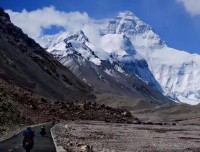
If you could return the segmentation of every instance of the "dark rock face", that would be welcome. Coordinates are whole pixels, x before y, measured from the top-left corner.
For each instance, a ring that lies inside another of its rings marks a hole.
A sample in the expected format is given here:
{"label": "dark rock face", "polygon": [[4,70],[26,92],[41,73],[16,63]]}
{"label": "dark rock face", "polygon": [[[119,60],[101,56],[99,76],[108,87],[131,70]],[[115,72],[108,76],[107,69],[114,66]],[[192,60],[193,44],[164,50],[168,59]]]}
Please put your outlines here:
{"label": "dark rock face", "polygon": [[[17,124],[22,123],[28,124],[42,122],[48,122],[52,120],[56,121],[63,120],[94,120],[110,122],[123,123],[133,123],[133,122],[137,123],[138,120],[132,116],[130,112],[124,109],[117,109],[98,104],[94,102],[87,101],[81,100],[83,101],[68,102],[68,103],[60,101],[53,102],[45,97],[35,96],[31,93],[18,87],[7,85],[6,82],[0,80],[0,92],[1,90],[0,99],[0,121],[1,125]],[[8,101],[10,102],[5,102]]]}
{"label": "dark rock face", "polygon": [[90,87],[85,84],[81,81],[74,75],[65,67],[56,60],[53,56],[48,53],[38,44],[32,39],[27,36],[21,29],[17,27],[11,22],[8,14],[4,12],[4,10],[0,7],[0,60],[0,79],[4,79],[5,81],[10,82],[24,89],[45,97],[56,100],[69,101],[79,99],[86,99],[95,98],[89,92],[91,91]]}
{"label": "dark rock face", "polygon": [[22,117],[21,116],[19,111],[10,104],[12,103],[0,101],[0,124],[3,125],[16,124],[23,123],[24,118]]}

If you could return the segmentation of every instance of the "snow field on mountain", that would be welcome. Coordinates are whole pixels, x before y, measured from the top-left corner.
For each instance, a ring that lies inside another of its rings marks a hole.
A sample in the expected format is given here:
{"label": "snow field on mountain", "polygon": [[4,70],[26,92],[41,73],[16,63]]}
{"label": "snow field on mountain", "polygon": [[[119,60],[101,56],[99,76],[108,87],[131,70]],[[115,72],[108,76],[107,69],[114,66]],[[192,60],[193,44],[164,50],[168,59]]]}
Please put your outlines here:
{"label": "snow field on mountain", "polygon": [[[116,60],[120,64],[126,64],[126,68],[134,74],[141,78],[145,83],[157,86],[156,88],[165,95],[169,96],[178,102],[182,102],[190,104],[196,104],[200,103],[200,56],[197,54],[191,54],[184,51],[177,50],[169,47],[167,45],[154,31],[150,26],[142,21],[131,12],[128,11],[119,13],[119,15],[113,18],[101,20],[94,20],[93,26],[95,30],[99,30],[99,35],[93,36],[98,38],[93,44],[87,37],[87,33],[81,32],[75,36],[74,40],[70,40],[74,49],[66,49],[66,44],[64,40],[72,35],[70,31],[58,34],[54,36],[44,36],[43,39],[48,51],[55,55],[65,56],[69,54],[73,54],[74,50],[81,54],[81,56],[99,66],[101,66],[102,60],[107,61],[113,64]],[[121,70],[118,65],[118,71],[125,74],[128,71]],[[107,69],[106,72],[111,75],[111,70]],[[161,90],[158,85],[162,88]]]}

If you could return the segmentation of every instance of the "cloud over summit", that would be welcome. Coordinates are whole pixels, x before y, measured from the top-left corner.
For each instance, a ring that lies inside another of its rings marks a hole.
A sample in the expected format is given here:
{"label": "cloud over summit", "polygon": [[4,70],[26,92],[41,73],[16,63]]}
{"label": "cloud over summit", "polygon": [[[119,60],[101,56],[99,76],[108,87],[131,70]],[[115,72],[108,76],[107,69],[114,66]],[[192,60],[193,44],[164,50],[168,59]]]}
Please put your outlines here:
{"label": "cloud over summit", "polygon": [[195,16],[200,15],[200,1],[198,0],[175,0],[179,3],[182,3],[187,12],[191,14],[193,16]]}
{"label": "cloud over summit", "polygon": [[90,19],[87,13],[73,12],[69,12],[69,13],[61,11],[56,10],[55,7],[51,6],[49,7],[44,7],[44,8],[31,11],[30,12],[26,10],[25,9],[20,12],[14,12],[11,10],[6,10],[6,11],[10,16],[12,22],[16,25],[20,27],[23,31],[36,40],[41,36],[42,36],[44,29],[49,29],[53,26],[60,26],[75,32],[78,30],[83,29],[86,24],[92,24]]}

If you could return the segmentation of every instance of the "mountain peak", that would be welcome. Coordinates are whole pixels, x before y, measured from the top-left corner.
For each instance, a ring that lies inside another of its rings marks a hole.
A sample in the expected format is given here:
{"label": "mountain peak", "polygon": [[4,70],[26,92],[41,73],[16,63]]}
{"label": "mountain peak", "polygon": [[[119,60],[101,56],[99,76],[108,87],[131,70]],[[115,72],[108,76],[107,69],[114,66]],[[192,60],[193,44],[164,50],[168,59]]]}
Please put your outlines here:
{"label": "mountain peak", "polygon": [[133,18],[138,19],[133,12],[129,11],[122,11],[124,12],[119,12],[118,16],[124,18],[130,17]]}
{"label": "mountain peak", "polygon": [[119,12],[119,16],[135,16],[133,12],[129,11],[122,11],[124,12]]}
{"label": "mountain peak", "polygon": [[81,30],[77,32],[77,34],[85,36],[84,32]]}
{"label": "mountain peak", "polygon": [[80,31],[79,31],[75,34],[72,35],[65,39],[65,42],[72,40],[78,41],[83,43],[88,42],[89,42],[89,40],[85,34],[81,29]]}
{"label": "mountain peak", "polygon": [[89,40],[88,38],[82,30],[81,29],[78,33],[77,31],[77,35],[79,36],[79,39],[83,40],[82,39],[86,41],[90,41]]}

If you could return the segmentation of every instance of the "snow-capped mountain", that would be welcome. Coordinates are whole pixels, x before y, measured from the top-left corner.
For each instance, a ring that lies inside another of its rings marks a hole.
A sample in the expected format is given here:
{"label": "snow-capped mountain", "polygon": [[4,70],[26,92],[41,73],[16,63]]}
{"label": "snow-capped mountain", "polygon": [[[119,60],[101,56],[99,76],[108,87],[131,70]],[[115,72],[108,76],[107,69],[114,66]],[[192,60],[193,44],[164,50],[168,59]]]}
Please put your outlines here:
{"label": "snow-capped mountain", "polygon": [[[200,77],[197,76],[200,74],[200,56],[196,54],[191,54],[168,47],[166,43],[155,33],[151,27],[135,16],[132,12],[127,11],[125,12],[121,12],[117,17],[110,19],[98,20],[94,20],[94,25],[99,31],[100,39],[96,44],[92,44],[87,37],[82,31],[78,33],[74,34],[67,32],[62,33],[52,36],[46,36],[42,37],[43,42],[46,44],[47,50],[59,59],[59,61],[71,69],[77,75],[89,83],[90,81],[87,76],[80,72],[80,66],[85,64],[85,68],[92,68],[99,78],[103,75],[102,72],[117,81],[122,79],[115,79],[121,77],[128,79],[127,77],[135,79],[135,78],[140,79],[144,82],[160,92],[179,102],[179,101],[191,104],[196,104],[200,103]],[[121,91],[123,87],[132,88],[126,83],[122,83]],[[101,72],[97,72],[93,69],[101,69]],[[107,79],[103,80],[108,83]],[[87,71],[86,69],[81,71]]]}
{"label": "snow-capped mountain", "polygon": [[[146,61],[137,54],[129,38],[122,34],[120,34],[112,38],[112,42],[110,38],[114,35],[108,35],[102,39],[102,43],[104,43],[105,47],[99,48],[90,42],[88,38],[85,35],[83,31],[79,31],[78,33],[65,37],[66,33],[62,33],[56,36],[56,40],[52,39],[51,44],[49,43],[48,51],[54,55],[62,64],[66,66],[75,74],[81,79],[93,88],[96,93],[114,93],[124,95],[134,96],[141,99],[146,99],[155,101],[158,103],[171,102],[156,90],[157,89],[161,89],[160,87],[149,70]],[[52,38],[46,36],[42,38],[48,41]],[[141,78],[149,80],[144,83]],[[107,48],[107,43],[110,43],[109,48]],[[109,42],[106,40],[108,38]],[[155,89],[152,89],[153,86]],[[152,87],[149,86],[152,85]]]}
{"label": "snow-capped mountain", "polygon": [[99,20],[95,21],[97,26],[99,26],[100,32],[101,35],[114,34],[124,34],[132,40],[133,44],[136,48],[159,48],[163,46],[166,46],[166,43],[153,31],[152,27],[151,27],[142,21],[131,12],[127,11],[123,12],[120,12],[118,16],[112,19]]}

